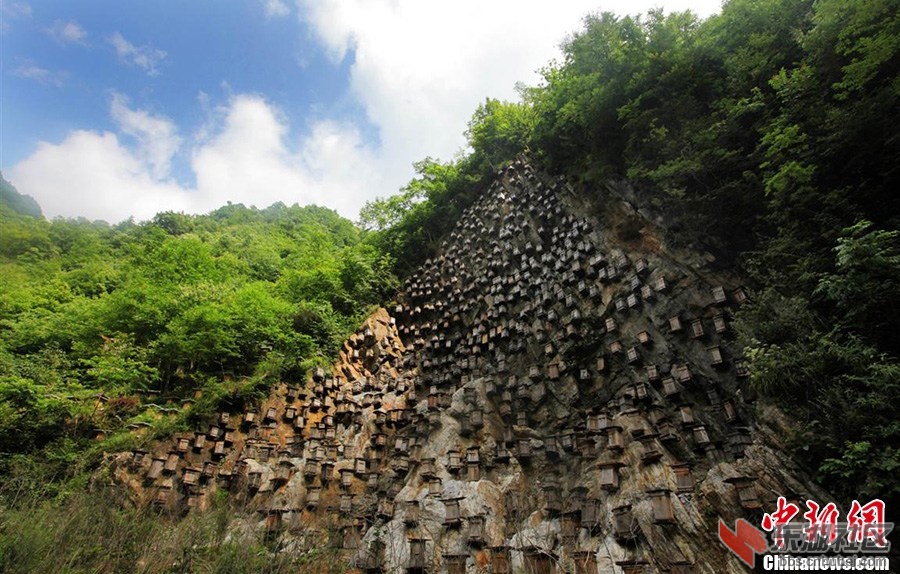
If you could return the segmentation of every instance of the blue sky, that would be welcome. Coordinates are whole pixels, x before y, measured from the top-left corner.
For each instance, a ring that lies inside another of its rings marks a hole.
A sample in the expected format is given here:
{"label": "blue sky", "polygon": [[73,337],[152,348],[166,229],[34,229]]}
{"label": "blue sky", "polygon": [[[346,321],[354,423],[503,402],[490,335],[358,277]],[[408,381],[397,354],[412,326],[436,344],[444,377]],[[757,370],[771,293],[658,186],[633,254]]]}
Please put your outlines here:
{"label": "blue sky", "polygon": [[54,1],[0,0],[0,170],[20,191],[36,197],[47,215],[120,221],[130,216],[145,220],[161,210],[206,212],[228,201],[265,206],[275,201],[323,204],[353,219],[365,201],[394,193],[413,175],[412,163],[427,156],[449,159],[466,144],[462,134],[468,117],[485,97],[514,98],[515,82],[536,83],[536,70],[558,55],[558,42],[577,28],[583,14],[603,9],[629,14],[662,4],[666,9],[692,9],[704,16],[718,9],[718,2],[590,2],[540,3],[413,0],[210,0],[135,2],[104,0]]}

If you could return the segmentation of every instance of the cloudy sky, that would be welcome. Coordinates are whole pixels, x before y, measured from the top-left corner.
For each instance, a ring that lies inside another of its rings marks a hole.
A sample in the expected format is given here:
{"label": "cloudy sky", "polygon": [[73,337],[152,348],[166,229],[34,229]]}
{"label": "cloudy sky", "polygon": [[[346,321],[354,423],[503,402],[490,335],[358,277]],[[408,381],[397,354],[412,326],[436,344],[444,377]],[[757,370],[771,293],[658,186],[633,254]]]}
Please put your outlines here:
{"label": "cloudy sky", "polygon": [[117,222],[132,216],[141,221],[164,209],[202,214],[229,201],[264,207],[274,202],[327,205],[354,220],[364,201],[394,193],[413,176],[412,163],[427,156],[448,160],[465,145],[463,134],[467,120],[484,97],[515,99],[515,82],[538,83],[537,70],[559,55],[559,43],[578,28],[584,14],[606,10],[632,15],[658,5],[668,11],[690,9],[704,17],[719,10],[719,0],[566,0],[557,2],[397,0],[220,0],[125,2],[118,0],[0,0],[0,170],[22,192],[36,197],[47,216],[85,217]]}

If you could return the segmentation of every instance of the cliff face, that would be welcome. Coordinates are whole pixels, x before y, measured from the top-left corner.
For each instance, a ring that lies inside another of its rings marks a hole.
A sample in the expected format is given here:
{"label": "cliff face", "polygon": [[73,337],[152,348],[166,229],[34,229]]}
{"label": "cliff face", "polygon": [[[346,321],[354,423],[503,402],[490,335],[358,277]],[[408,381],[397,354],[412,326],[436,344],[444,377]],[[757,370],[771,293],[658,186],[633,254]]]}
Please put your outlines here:
{"label": "cliff face", "polygon": [[743,517],[757,523],[778,497],[828,499],[781,450],[776,433],[746,387],[747,371],[731,341],[730,312],[746,298],[736,280],[707,271],[710,257],[668,249],[653,226],[621,200],[604,205],[576,198],[567,183],[540,175],[519,162],[498,175],[490,190],[465,213],[436,256],[406,283],[395,308],[375,312],[345,344],[332,373],[316,372],[311,381],[281,384],[257,412],[222,414],[218,423],[145,453],[124,453],[115,458],[114,475],[136,502],[179,511],[207,506],[214,491],[227,489],[256,512],[247,523],[287,540],[312,534],[344,548],[348,564],[367,570],[534,572],[744,572],[744,566],[717,540],[717,520]]}

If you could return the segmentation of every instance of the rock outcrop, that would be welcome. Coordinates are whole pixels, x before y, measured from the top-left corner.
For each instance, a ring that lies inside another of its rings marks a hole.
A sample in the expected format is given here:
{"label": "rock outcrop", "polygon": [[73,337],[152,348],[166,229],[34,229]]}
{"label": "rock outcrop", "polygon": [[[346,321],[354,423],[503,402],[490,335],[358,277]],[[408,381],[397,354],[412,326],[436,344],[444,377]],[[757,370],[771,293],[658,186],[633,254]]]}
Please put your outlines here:
{"label": "rock outcrop", "polygon": [[606,205],[575,195],[566,182],[539,174],[521,161],[499,173],[491,188],[462,216],[436,256],[407,281],[394,307],[376,311],[344,345],[332,372],[317,370],[307,382],[282,383],[257,411],[220,414],[219,421],[191,435],[178,435],[152,452],[120,454],[114,473],[136,502],[179,511],[204,508],[214,491],[226,489],[256,511],[257,528],[287,538],[319,530],[344,549],[347,563],[363,570],[461,572],[744,572],[744,567],[717,539],[717,521],[744,517],[758,524],[763,509],[772,510],[776,496],[826,498],[782,450],[777,431],[759,420],[747,382],[748,371],[730,335],[731,311],[747,297],[736,279],[707,271],[708,257],[668,249],[657,230],[623,200]]}

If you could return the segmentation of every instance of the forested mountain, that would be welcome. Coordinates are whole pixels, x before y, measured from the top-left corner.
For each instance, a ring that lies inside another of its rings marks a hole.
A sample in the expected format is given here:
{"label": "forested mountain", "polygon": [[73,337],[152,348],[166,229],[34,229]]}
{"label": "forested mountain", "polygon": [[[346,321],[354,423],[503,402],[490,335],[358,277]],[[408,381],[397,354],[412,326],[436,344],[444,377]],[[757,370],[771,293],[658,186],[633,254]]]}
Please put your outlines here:
{"label": "forested mountain", "polygon": [[667,225],[670,241],[712,251],[723,268],[737,268],[754,283],[753,304],[741,313],[740,330],[749,356],[753,358],[755,387],[791,414],[798,425],[791,441],[799,455],[820,471],[820,480],[845,496],[877,494],[897,501],[896,471],[900,466],[900,426],[894,406],[900,397],[897,287],[900,281],[900,139],[895,128],[900,119],[900,5],[896,1],[844,2],[837,0],[731,0],[719,14],[703,21],[688,12],[620,18],[608,13],[586,16],[582,29],[563,44],[564,60],[547,65],[540,86],[521,87],[518,103],[487,99],[468,124],[469,154],[453,162],[424,161],[418,165],[420,175],[400,195],[368,204],[361,214],[362,225],[379,230],[379,240],[403,266],[421,262],[462,209],[477,197],[491,171],[525,150],[541,165],[580,181],[579,193],[594,197],[610,196],[610,187],[622,190],[641,210]]}
{"label": "forested mountain", "polygon": [[0,203],[15,212],[36,217],[42,217],[42,213],[40,207],[32,197],[20,194],[13,185],[9,182],[0,173]]}
{"label": "forested mountain", "polygon": [[[400,193],[365,205],[357,226],[324,208],[277,205],[262,209],[230,204],[202,217],[166,212],[143,224],[42,219],[39,207],[3,180],[0,207],[0,570],[13,568],[2,556],[23,540],[11,533],[12,522],[46,521],[46,548],[67,531],[52,510],[65,505],[94,475],[103,454],[126,450],[208,420],[218,410],[257,404],[279,380],[304,380],[312,367],[331,364],[343,342],[376,305],[388,303],[403,279],[433,254],[463,212],[487,191],[497,170],[523,155],[547,173],[564,174],[593,206],[624,198],[663,229],[670,244],[710,255],[714,267],[744,277],[750,301],[738,311],[735,329],[752,375],[751,388],[787,415],[787,446],[841,502],[879,497],[895,509],[900,501],[900,417],[900,305],[900,181],[900,1],[729,0],[719,14],[703,21],[689,12],[620,17],[607,13],[587,15],[580,30],[563,43],[563,60],[546,65],[540,85],[519,87],[520,101],[485,100],[466,127],[469,147],[453,161],[423,160],[416,165],[418,175]],[[193,523],[229,552],[202,558],[222,571],[258,563],[227,545],[221,524]],[[163,536],[155,518],[107,512],[104,526],[130,519],[143,526],[127,532],[118,551],[125,557],[147,532]],[[69,571],[93,571],[105,558],[89,555]],[[267,565],[272,570],[311,566],[301,560]],[[169,571],[196,571],[189,559]],[[86,524],[97,518],[86,511],[78,515]]]}
{"label": "forested mountain", "polygon": [[[0,252],[3,280],[0,284],[0,471],[8,477],[27,471],[27,479],[59,477],[97,461],[83,455],[127,447],[134,427],[151,426],[158,437],[201,419],[224,403],[238,404],[264,396],[271,380],[302,376],[312,365],[327,364],[342,341],[373,305],[389,295],[393,284],[388,257],[361,241],[360,232],[348,221],[324,208],[275,205],[262,210],[231,204],[202,217],[163,212],[145,224],[124,223],[114,227],[102,222],[36,219],[0,205]],[[159,416],[171,410],[179,413],[174,417]],[[46,464],[45,473],[32,474]]]}

